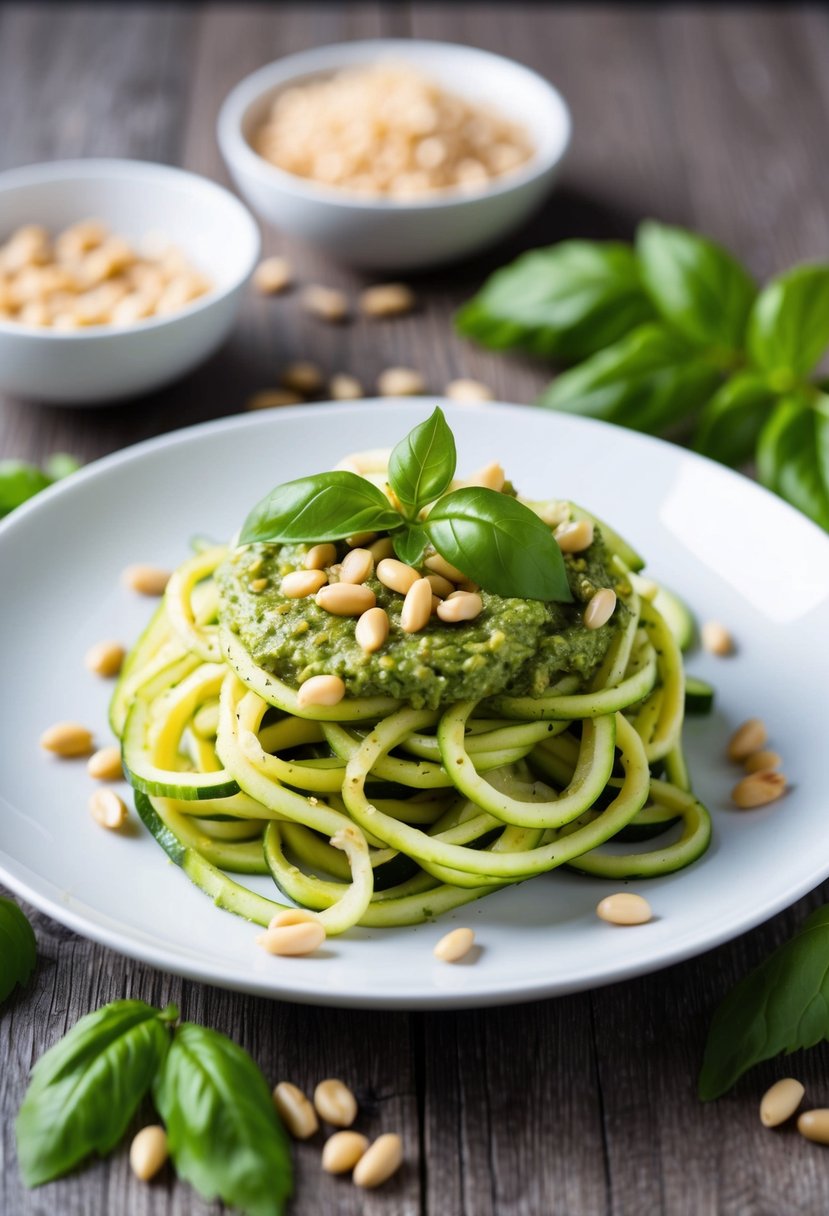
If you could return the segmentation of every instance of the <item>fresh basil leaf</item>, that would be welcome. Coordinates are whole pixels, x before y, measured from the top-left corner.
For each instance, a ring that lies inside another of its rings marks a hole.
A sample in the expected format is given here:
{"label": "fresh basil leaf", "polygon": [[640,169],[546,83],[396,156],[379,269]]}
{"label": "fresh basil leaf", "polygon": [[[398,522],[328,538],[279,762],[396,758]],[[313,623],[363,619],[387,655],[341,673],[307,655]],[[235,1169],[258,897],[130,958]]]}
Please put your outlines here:
{"label": "fresh basil leaf", "polygon": [[27,983],[36,963],[36,941],[34,932],[27,918],[16,903],[6,898],[0,898],[0,1003],[6,1000],[17,985],[23,986]]}
{"label": "fresh basil leaf", "polygon": [[239,544],[274,541],[289,542],[321,542],[337,540],[355,533],[390,530],[401,524],[401,517],[391,506],[382,491],[371,482],[350,471],[338,470],[302,478],[276,487],[248,515],[239,538]]}
{"label": "fresh basil leaf", "polygon": [[650,324],[641,327],[617,343],[557,377],[539,399],[538,404],[559,410],[593,417],[643,431],[659,431],[700,407],[716,388],[720,377],[715,367],[681,337],[664,325]]}
{"label": "fresh basil leaf", "polygon": [[829,531],[829,397],[822,395],[816,403],[807,403],[795,397],[787,397],[777,405],[762,430],[757,445],[757,466],[760,481]]}
{"label": "fresh basil leaf", "polygon": [[779,1054],[813,1046],[829,1037],[829,909],[829,904],[819,909],[808,918],[792,939],[780,947],[732,989],[715,1013],[709,1033],[699,1083],[699,1096],[704,1101],[715,1099],[732,1087],[743,1073],[756,1064]]}
{"label": "fresh basil leaf", "polygon": [[176,1010],[160,1011],[138,1000],[119,1000],[83,1018],[37,1062],[16,1122],[18,1157],[25,1185],[34,1187],[66,1173],[93,1151],[106,1155],[120,1139],[163,1060],[169,1045],[169,1034],[163,1022]]}
{"label": "fresh basil leaf", "polygon": [[409,565],[417,567],[421,563],[428,539],[425,529],[418,525],[408,525],[392,534],[392,540],[396,556],[402,561]]}
{"label": "fresh basil leaf", "polygon": [[642,287],[637,261],[630,247],[622,243],[573,240],[523,254],[514,263],[495,272],[476,296],[461,309],[455,318],[458,332],[492,348],[520,347],[543,357],[572,360],[581,359],[617,341],[629,331],[654,316],[654,309]]}
{"label": "fresh basil leaf", "polygon": [[567,602],[572,600],[563,557],[548,527],[529,508],[507,495],[479,487],[466,487],[454,491],[440,499],[423,524],[428,537],[438,553],[485,589],[501,596]]}
{"label": "fresh basil leaf", "polygon": [[51,481],[42,471],[33,465],[17,460],[0,460],[0,517],[4,516],[50,485]]}
{"label": "fresh basil leaf", "polygon": [[52,482],[60,480],[79,470],[81,466],[81,462],[71,455],[66,453],[55,453],[46,459],[44,467],[45,473]]}
{"label": "fresh basil leaf", "polygon": [[293,1187],[289,1144],[278,1119],[270,1091],[259,1069],[245,1051],[223,1035],[191,1023],[181,1024],[153,1087],[154,1100],[166,1127],[170,1152],[178,1174],[190,1182],[206,1200],[217,1198],[250,1216],[280,1216]]}
{"label": "fresh basil leaf", "polygon": [[748,315],[756,294],[756,285],[740,264],[721,247],[695,233],[649,220],[641,224],[637,232],[636,245],[644,285],[660,315],[686,337],[696,343],[731,350],[742,348]]}
{"label": "fresh basil leaf", "polygon": [[694,439],[694,448],[703,454],[733,467],[742,464],[753,455],[759,435],[778,397],[763,377],[754,372],[747,371],[738,373],[725,383],[703,407]]}
{"label": "fresh basil leaf", "polygon": [[454,438],[441,409],[437,407],[430,418],[411,430],[407,436],[393,448],[389,462],[389,482],[403,507],[411,514],[439,497],[451,482],[456,466],[456,451]]}
{"label": "fresh basil leaf", "polygon": [[829,344],[829,266],[799,266],[772,280],[762,291],[755,304],[749,321],[747,345],[750,358],[757,367],[769,372],[788,373],[793,377],[804,376],[815,367]]}

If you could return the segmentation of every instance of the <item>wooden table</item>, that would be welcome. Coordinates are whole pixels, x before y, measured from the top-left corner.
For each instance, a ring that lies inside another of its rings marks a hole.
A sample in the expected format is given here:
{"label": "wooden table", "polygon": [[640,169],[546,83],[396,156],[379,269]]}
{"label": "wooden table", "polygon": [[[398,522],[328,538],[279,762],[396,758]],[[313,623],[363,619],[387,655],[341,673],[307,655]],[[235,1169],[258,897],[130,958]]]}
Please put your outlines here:
{"label": "wooden table", "polygon": [[[731,246],[761,276],[799,259],[825,257],[829,241],[829,171],[826,154],[829,15],[818,9],[560,7],[510,4],[7,5],[0,10],[0,168],[71,156],[116,155],[177,163],[225,182],[213,130],[220,100],[241,76],[271,59],[315,44],[384,34],[452,39],[512,55],[556,81],[572,105],[576,140],[557,195],[517,239],[473,262],[416,280],[423,308],[412,318],[331,328],[302,314],[293,295],[268,301],[251,297],[233,337],[211,363],[174,388],[114,409],[49,409],[7,400],[0,405],[0,455],[32,458],[67,449],[88,460],[161,431],[239,411],[250,391],[272,384],[286,361],[310,356],[328,371],[352,370],[370,387],[381,368],[400,363],[420,368],[435,391],[456,375],[477,375],[506,400],[531,401],[550,373],[529,359],[487,354],[453,337],[448,317],[490,269],[522,248],[571,236],[627,235],[645,214],[697,227]],[[793,1132],[766,1133],[757,1120],[757,1098],[780,1066],[762,1067],[715,1106],[696,1102],[695,1080],[711,1009],[733,982],[786,936],[821,899],[818,892],[750,934],[683,966],[602,990],[522,1007],[443,1014],[335,1012],[254,999],[179,980],[124,960],[35,914],[40,960],[34,980],[0,1012],[0,1213],[74,1216],[142,1216],[216,1212],[166,1172],[150,1187],[132,1180],[124,1147],[110,1160],[35,1193],[24,1192],[17,1176],[12,1125],[33,1060],[83,1014],[110,999],[134,995],[156,1003],[177,1001],[186,1017],[204,1021],[243,1042],[273,1081],[288,1077],[307,1089],[327,1074],[348,1078],[358,1089],[367,1132],[398,1128],[406,1142],[406,1166],[392,1183],[370,1195],[321,1174],[317,1142],[296,1147],[296,1214],[349,1213],[446,1216],[650,1216],[654,1213],[791,1216],[829,1211],[829,1157]],[[267,246],[287,253],[302,278],[353,288],[363,280],[270,232]],[[791,1064],[816,1105],[829,1104],[829,1055],[821,1048]]]}

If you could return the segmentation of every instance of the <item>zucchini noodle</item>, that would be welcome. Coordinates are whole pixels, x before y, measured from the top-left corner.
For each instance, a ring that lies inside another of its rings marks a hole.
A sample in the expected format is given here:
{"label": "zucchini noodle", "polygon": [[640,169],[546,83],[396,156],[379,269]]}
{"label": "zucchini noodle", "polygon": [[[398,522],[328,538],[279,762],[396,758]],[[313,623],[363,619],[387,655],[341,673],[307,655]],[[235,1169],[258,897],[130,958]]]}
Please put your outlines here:
{"label": "zucchini noodle", "polygon": [[[123,743],[124,764],[139,814],[164,850],[218,906],[265,926],[279,909],[296,903],[313,912],[332,936],[357,925],[375,928],[414,924],[559,867],[614,881],[668,874],[698,859],[710,843],[710,817],[692,793],[681,745],[685,689],[683,659],[671,628],[654,601],[633,589],[645,581],[627,578],[626,617],[590,682],[565,674],[541,696],[500,695],[423,710],[386,696],[347,697],[334,707],[300,705],[295,687],[256,664],[236,634],[219,622],[219,594],[213,576],[228,550],[204,546],[172,576],[162,604],[128,658],[111,703],[110,722]],[[229,875],[272,877],[277,898],[266,898]],[[623,578],[631,573],[611,542],[612,566]]]}

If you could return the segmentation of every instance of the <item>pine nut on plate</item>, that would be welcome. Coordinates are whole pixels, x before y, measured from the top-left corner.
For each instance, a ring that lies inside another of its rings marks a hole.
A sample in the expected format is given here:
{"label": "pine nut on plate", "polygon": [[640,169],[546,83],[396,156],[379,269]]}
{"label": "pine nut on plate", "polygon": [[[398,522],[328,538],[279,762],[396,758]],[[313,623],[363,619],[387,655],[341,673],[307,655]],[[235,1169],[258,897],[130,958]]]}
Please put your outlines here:
{"label": "pine nut on plate", "polygon": [[89,755],[92,750],[92,732],[81,724],[69,721],[63,721],[55,724],[42,733],[40,740],[40,746],[44,749],[64,758],[68,758]]}
{"label": "pine nut on plate", "polygon": [[89,648],[85,655],[84,661],[88,670],[104,678],[113,676],[119,673],[126,653],[125,649],[120,643],[113,641],[102,641]]}
{"label": "pine nut on plate", "polygon": [[442,961],[450,963],[457,962],[466,957],[474,944],[474,931],[467,927],[459,927],[446,934],[438,941],[433,950],[434,956]]}
{"label": "pine nut on plate", "polygon": [[700,634],[703,648],[711,654],[722,657],[732,654],[735,648],[733,637],[723,624],[715,621],[706,621],[701,627]]}
{"label": "pine nut on plate", "polygon": [[148,1181],[156,1175],[167,1160],[168,1152],[167,1133],[161,1125],[151,1125],[143,1128],[135,1135],[130,1146],[129,1159],[131,1168],[135,1176],[143,1181]]}
{"label": "pine nut on plate", "polygon": [[385,1133],[373,1142],[360,1159],[354,1169],[353,1180],[356,1185],[365,1188],[372,1188],[382,1185],[395,1173],[402,1163],[403,1158],[402,1139],[395,1133]]}
{"label": "pine nut on plate", "polygon": [[270,927],[256,939],[258,943],[267,953],[279,956],[298,957],[309,955],[316,951],[325,939],[326,935],[324,926],[318,921],[302,921]]}
{"label": "pine nut on plate", "polygon": [[767,728],[760,718],[750,718],[741,724],[734,732],[730,738],[727,749],[727,755],[730,760],[740,762],[747,760],[752,754],[763,748],[768,739]]}
{"label": "pine nut on plate", "polygon": [[378,562],[376,574],[382,584],[392,590],[405,595],[416,581],[420,578],[419,572],[412,567],[392,557],[387,557]]}
{"label": "pine nut on plate", "polygon": [[355,1097],[351,1090],[339,1079],[331,1078],[321,1081],[316,1087],[314,1093],[314,1104],[320,1117],[331,1125],[343,1128],[350,1127],[357,1115],[358,1105]]}
{"label": "pine nut on plate", "polygon": [[151,597],[157,597],[163,595],[170,578],[170,571],[147,564],[134,564],[124,569],[122,576],[122,580],[125,586],[139,594]]}
{"label": "pine nut on plate", "polygon": [[93,779],[105,781],[119,780],[123,775],[121,752],[120,747],[113,745],[98,750],[90,757],[87,763],[87,771]]}
{"label": "pine nut on plate", "polygon": [[375,606],[376,597],[371,588],[361,584],[337,583],[321,587],[316,596],[316,603],[327,612],[340,616],[358,616]]}
{"label": "pine nut on plate", "polygon": [[126,804],[115,791],[109,788],[103,788],[96,791],[89,800],[89,807],[92,817],[100,826],[112,831],[116,831],[123,827],[127,820],[128,814]]}
{"label": "pine nut on plate", "polygon": [[596,909],[599,918],[609,923],[619,925],[637,925],[646,923],[652,919],[651,907],[645,898],[637,894],[625,892],[621,892],[606,897],[599,902]]}
{"label": "pine nut on plate", "polygon": [[319,675],[311,677],[300,685],[297,695],[297,701],[300,707],[305,708],[313,706],[335,706],[345,697],[345,686],[341,678],[335,675]]}
{"label": "pine nut on plate", "polygon": [[781,798],[787,788],[786,778],[781,772],[773,770],[761,770],[752,772],[734,786],[731,796],[734,803],[739,809],[752,809],[767,805]]}
{"label": "pine nut on plate", "polygon": [[760,1107],[760,1119],[765,1127],[776,1127],[793,1116],[799,1106],[805,1093],[805,1089],[801,1082],[793,1078],[784,1078],[777,1082],[768,1089],[761,1100]]}
{"label": "pine nut on plate", "polygon": [[278,1113],[290,1134],[296,1139],[307,1139],[318,1130],[319,1122],[313,1106],[301,1089],[290,1082],[282,1081],[273,1089],[273,1099]]}

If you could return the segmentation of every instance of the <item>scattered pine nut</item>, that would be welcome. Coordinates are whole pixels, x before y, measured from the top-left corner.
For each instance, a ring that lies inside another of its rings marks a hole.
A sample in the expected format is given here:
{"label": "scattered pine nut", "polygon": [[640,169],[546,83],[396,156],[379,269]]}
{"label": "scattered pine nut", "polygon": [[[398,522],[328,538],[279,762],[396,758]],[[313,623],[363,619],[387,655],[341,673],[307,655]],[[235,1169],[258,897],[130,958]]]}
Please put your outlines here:
{"label": "scattered pine nut", "polygon": [[299,394],[288,389],[271,388],[258,391],[249,397],[245,404],[245,410],[250,411],[283,407],[302,403],[303,397]]}
{"label": "scattered pine nut", "polygon": [[316,594],[328,581],[328,577],[324,570],[318,569],[306,569],[294,571],[284,576],[280,585],[280,593],[289,598],[304,598]]}
{"label": "scattered pine nut", "polygon": [[753,809],[770,803],[779,799],[787,790],[787,781],[782,773],[770,770],[761,770],[752,773],[742,779],[732,790],[731,797],[734,804],[740,809]]}
{"label": "scattered pine nut", "polygon": [[458,962],[468,954],[474,943],[474,932],[471,928],[460,927],[451,931],[442,937],[434,947],[433,952],[434,956],[442,961],[450,963]]}
{"label": "scattered pine nut", "polygon": [[732,735],[727,746],[727,753],[728,759],[739,763],[745,760],[764,746],[768,738],[767,728],[760,718],[750,718],[741,724]]}
{"label": "scattered pine nut", "polygon": [[119,780],[123,775],[121,752],[119,746],[111,745],[98,750],[88,759],[87,768],[88,775],[96,780],[109,781]]}
{"label": "scattered pine nut", "polygon": [[467,487],[481,487],[500,492],[505,484],[505,472],[501,464],[497,462],[492,462],[478,470],[469,477],[464,480],[463,485]]}
{"label": "scattered pine nut", "polygon": [[280,377],[281,382],[285,387],[298,393],[308,395],[319,391],[324,383],[324,378],[318,367],[309,361],[298,361],[290,364],[285,368]]}
{"label": "scattered pine nut", "polygon": [[289,957],[299,957],[311,954],[322,944],[326,936],[325,927],[316,919],[315,921],[303,921],[270,928],[256,938],[258,944],[270,954]]}
{"label": "scattered pine nut", "polygon": [[385,318],[404,314],[412,311],[416,304],[415,295],[409,287],[401,283],[390,283],[377,285],[367,288],[360,294],[359,301],[360,310],[365,316],[373,318]]}
{"label": "scattered pine nut", "polygon": [[334,323],[345,321],[349,314],[349,306],[345,294],[337,289],[315,284],[307,286],[302,294],[301,301],[304,310],[322,320]]}
{"label": "scattered pine nut", "polygon": [[322,587],[316,595],[316,602],[318,606],[335,615],[342,616],[359,616],[376,605],[376,594],[366,585],[343,583],[336,583]]}
{"label": "scattered pine nut", "polygon": [[617,599],[615,591],[610,588],[602,588],[595,592],[585,607],[583,614],[583,624],[586,629],[593,630],[598,629],[609,621],[615,609]]}
{"label": "scattered pine nut", "polygon": [[634,893],[620,892],[603,898],[597,906],[596,911],[599,918],[609,923],[624,926],[644,924],[652,919],[652,910],[647,900],[643,897]]}
{"label": "scattered pine nut", "polygon": [[331,379],[329,385],[329,391],[333,400],[355,400],[364,397],[363,384],[355,377],[346,373],[337,373]]}
{"label": "scattered pine nut", "polygon": [[305,556],[304,567],[308,570],[321,570],[330,566],[336,561],[337,553],[336,547],[331,543],[322,543],[312,546]]}
{"label": "scattered pine nut", "polygon": [[804,1087],[798,1080],[791,1078],[784,1078],[777,1082],[768,1089],[761,1100],[760,1107],[760,1119],[764,1126],[769,1127],[779,1126],[793,1115],[802,1101],[805,1091]]}
{"label": "scattered pine nut", "polygon": [[800,1115],[797,1122],[797,1129],[805,1138],[816,1143],[829,1144],[829,1109],[824,1108],[807,1111]]}
{"label": "scattered pine nut", "polygon": [[373,574],[374,564],[374,558],[369,548],[355,547],[350,550],[344,558],[340,568],[339,579],[341,583],[352,584],[361,584]]}
{"label": "scattered pine nut", "polygon": [[425,576],[429,582],[433,592],[437,596],[442,599],[446,599],[456,591],[455,585],[443,576],[436,572],[430,571]]}
{"label": "scattered pine nut", "polygon": [[119,830],[126,822],[128,813],[125,803],[114,790],[107,788],[96,790],[89,800],[89,808],[92,816],[99,825],[109,830]]}
{"label": "scattered pine nut", "polygon": [[395,1133],[386,1133],[373,1142],[360,1159],[354,1169],[353,1180],[356,1185],[365,1188],[373,1188],[381,1185],[395,1173],[402,1163],[403,1155],[401,1138]]}
{"label": "scattered pine nut", "polygon": [[318,706],[333,706],[339,703],[344,698],[346,690],[345,685],[341,678],[335,675],[323,675],[312,676],[300,686],[297,696],[297,703],[301,709]]}
{"label": "scattered pine nut", "polygon": [[375,606],[364,613],[360,616],[355,627],[355,639],[363,651],[367,653],[373,653],[382,648],[388,636],[389,630],[389,618],[383,607]]}
{"label": "scattered pine nut", "polygon": [[593,543],[594,535],[594,526],[590,520],[578,520],[565,523],[556,528],[554,535],[556,541],[562,553],[577,553],[586,550]]}
{"label": "scattered pine nut", "polygon": [[341,1131],[332,1135],[325,1143],[322,1154],[322,1167],[325,1172],[333,1174],[347,1173],[353,1169],[369,1147],[369,1139],[361,1133],[350,1131]]}
{"label": "scattered pine nut", "polygon": [[703,624],[700,631],[701,640],[704,649],[711,654],[724,657],[733,653],[735,648],[732,635],[721,623],[714,621],[708,621]]}
{"label": "scattered pine nut", "polygon": [[289,1082],[283,1081],[278,1084],[273,1091],[273,1099],[278,1113],[290,1134],[297,1139],[307,1139],[318,1130],[319,1125],[316,1113],[311,1103],[301,1089]]}
{"label": "scattered pine nut", "polygon": [[387,558],[393,557],[394,553],[393,543],[391,537],[384,537],[371,543],[368,547],[376,564]]}
{"label": "scattered pine nut", "polygon": [[761,749],[753,753],[746,758],[744,762],[744,767],[747,773],[752,773],[765,770],[774,770],[779,769],[782,764],[782,757],[776,752],[772,750]]}
{"label": "scattered pine nut", "polygon": [[126,653],[125,649],[121,644],[114,641],[102,641],[95,644],[87,650],[84,661],[88,670],[104,678],[117,675],[120,671]]}
{"label": "scattered pine nut", "polygon": [[313,1101],[319,1116],[329,1124],[343,1128],[350,1127],[357,1115],[358,1105],[354,1094],[341,1080],[331,1078],[322,1081],[316,1086]]}
{"label": "scattered pine nut", "polygon": [[427,578],[418,578],[411,586],[406,593],[400,617],[400,626],[405,632],[410,633],[418,632],[424,628],[428,622],[432,611],[432,588]]}
{"label": "scattered pine nut", "polygon": [[291,284],[293,277],[292,268],[287,260],[278,256],[271,256],[260,262],[253,275],[253,285],[261,294],[270,295],[282,292]]}
{"label": "scattered pine nut", "polygon": [[391,397],[420,395],[425,392],[426,388],[425,382],[420,373],[413,369],[404,367],[394,367],[384,370],[379,376],[377,382],[377,389],[380,396],[387,396]]}
{"label": "scattered pine nut", "polygon": [[415,568],[404,563],[395,558],[390,557],[381,560],[377,566],[376,574],[379,581],[388,588],[405,596],[413,584],[420,578],[420,574]]}
{"label": "scattered pine nut", "polygon": [[439,574],[446,578],[447,580],[457,584],[463,582],[466,578],[462,571],[453,566],[444,558],[440,554],[434,553],[425,558],[424,564],[426,568]]}
{"label": "scattered pine nut", "polygon": [[494,399],[494,393],[487,385],[477,380],[466,378],[460,378],[452,381],[445,387],[444,394],[447,398],[461,402],[471,403],[489,401]]}
{"label": "scattered pine nut", "polygon": [[70,721],[63,721],[55,724],[42,733],[40,740],[41,747],[63,758],[68,758],[88,755],[93,751],[92,733],[89,729],[78,723]]}
{"label": "scattered pine nut", "polygon": [[303,908],[296,907],[294,908],[286,908],[274,915],[271,919],[268,925],[269,929],[281,928],[286,926],[304,923],[314,923],[318,920],[315,914]]}
{"label": "scattered pine nut", "polygon": [[143,1128],[135,1135],[130,1146],[129,1159],[131,1168],[135,1176],[143,1181],[148,1181],[158,1173],[168,1158],[168,1144],[166,1130],[161,1125],[151,1125]]}
{"label": "scattered pine nut", "polygon": [[139,594],[147,596],[159,596],[163,595],[171,575],[169,571],[149,565],[141,564],[134,564],[123,570],[122,581],[125,586]]}
{"label": "scattered pine nut", "polygon": [[437,605],[436,612],[439,619],[446,623],[456,623],[474,619],[481,613],[483,606],[482,598],[479,594],[461,591],[455,591],[447,599]]}

